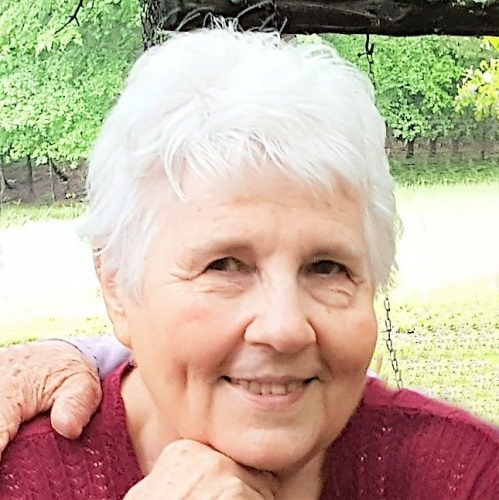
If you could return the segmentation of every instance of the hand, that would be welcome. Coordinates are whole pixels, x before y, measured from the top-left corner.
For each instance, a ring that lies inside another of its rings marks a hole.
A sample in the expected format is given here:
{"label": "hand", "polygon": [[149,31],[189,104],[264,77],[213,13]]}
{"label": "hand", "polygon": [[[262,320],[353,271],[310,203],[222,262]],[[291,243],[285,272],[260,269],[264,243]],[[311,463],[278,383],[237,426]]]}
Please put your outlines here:
{"label": "hand", "polygon": [[78,349],[65,342],[59,341],[42,341],[0,350],[0,456],[10,440],[16,435],[20,424],[51,408],[51,423],[56,431],[67,438],[77,438],[98,406],[102,396],[100,383],[97,371]]}
{"label": "hand", "polygon": [[182,500],[274,500],[274,494],[278,481],[269,473],[252,471],[239,465],[231,459],[207,446],[192,440],[178,440],[166,446],[157,460],[150,474],[129,490],[124,500]]}

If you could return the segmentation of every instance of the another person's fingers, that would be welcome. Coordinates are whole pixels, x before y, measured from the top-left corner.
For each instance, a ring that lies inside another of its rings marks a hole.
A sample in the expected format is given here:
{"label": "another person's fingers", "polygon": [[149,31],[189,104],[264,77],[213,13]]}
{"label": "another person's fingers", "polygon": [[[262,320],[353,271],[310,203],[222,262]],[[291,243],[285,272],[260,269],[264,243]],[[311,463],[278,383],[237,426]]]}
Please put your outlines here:
{"label": "another person's fingers", "polygon": [[[4,450],[8,442],[14,438],[21,423],[31,419],[39,413],[49,410],[58,395],[62,395],[62,401],[70,402],[75,402],[68,415],[67,422],[76,414],[76,427],[71,423],[64,425],[65,406],[59,403],[55,415],[57,426],[66,436],[74,436],[79,433],[77,427],[81,423],[87,421],[99,403],[101,395],[99,378],[96,367],[75,347],[65,342],[55,341],[47,341],[28,344],[0,350],[0,452]],[[78,392],[83,392],[82,396],[78,397]]]}
{"label": "another person's fingers", "polygon": [[244,472],[242,474],[238,473],[237,474],[252,491],[264,500],[273,500],[278,488],[278,479],[271,473],[252,470],[239,466]]}
{"label": "another person's fingers", "polygon": [[0,453],[5,448],[6,444],[3,447],[2,444],[6,438],[11,439],[17,432],[22,419],[22,412],[18,405],[12,402],[9,397],[4,397],[0,396]]}
{"label": "another person's fingers", "polygon": [[52,407],[50,416],[52,426],[58,433],[67,438],[72,439],[77,438],[81,433],[83,428],[87,425],[100,403],[102,396],[102,392],[100,382],[96,378],[85,373],[80,373],[66,379],[54,396],[54,402]]}
{"label": "another person's fingers", "polygon": [[146,477],[131,488],[125,497],[126,500],[137,500],[145,498],[149,500],[167,498],[171,500],[209,498],[216,498],[222,500],[274,500],[274,493],[277,489],[277,480],[272,474],[259,472],[241,466],[228,457],[210,447],[196,441],[180,439],[166,446],[156,461],[152,470]]}
{"label": "another person's fingers", "polygon": [[[18,375],[18,368],[11,358],[5,355],[6,351],[0,352],[0,454],[4,451],[10,441],[17,433],[20,425],[23,419],[23,413],[29,412],[29,409],[22,405],[19,400],[23,400],[24,396]],[[11,363],[12,366],[8,370],[4,362]]]}

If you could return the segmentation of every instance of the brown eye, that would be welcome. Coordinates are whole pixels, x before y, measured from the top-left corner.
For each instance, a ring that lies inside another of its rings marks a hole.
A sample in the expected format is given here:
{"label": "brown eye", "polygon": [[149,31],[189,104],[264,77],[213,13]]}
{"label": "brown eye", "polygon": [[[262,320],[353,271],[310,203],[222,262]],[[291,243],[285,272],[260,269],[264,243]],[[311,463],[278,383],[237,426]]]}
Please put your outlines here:
{"label": "brown eye", "polygon": [[243,268],[244,264],[239,260],[235,258],[231,257],[226,257],[224,258],[218,259],[214,261],[207,266],[206,270],[216,271],[235,272],[239,271]]}
{"label": "brown eye", "polygon": [[335,275],[346,272],[346,270],[344,266],[334,261],[330,260],[320,260],[313,263],[308,266],[308,271],[315,274],[324,275]]}

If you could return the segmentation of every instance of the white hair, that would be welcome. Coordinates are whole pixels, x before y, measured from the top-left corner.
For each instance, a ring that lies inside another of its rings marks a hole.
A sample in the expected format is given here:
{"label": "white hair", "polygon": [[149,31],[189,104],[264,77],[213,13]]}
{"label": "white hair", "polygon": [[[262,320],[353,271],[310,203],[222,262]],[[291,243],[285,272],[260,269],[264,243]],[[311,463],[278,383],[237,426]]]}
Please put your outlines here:
{"label": "white hair", "polygon": [[204,29],[184,34],[174,34],[167,42],[144,53],[134,65],[122,94],[104,124],[89,160],[88,185],[89,211],[80,231],[117,271],[117,282],[135,296],[140,293],[142,265],[148,245],[155,233],[155,215],[168,195],[158,189],[160,177],[167,180],[172,192],[182,197],[181,178],[186,169],[205,182],[219,182],[223,179],[244,180],[249,167],[260,170],[270,162],[283,172],[311,185],[330,187],[339,177],[355,190],[364,206],[364,221],[371,276],[376,286],[387,284],[394,261],[397,221],[391,176],[385,151],[385,125],[374,103],[373,88],[368,78],[326,44],[285,42],[276,33],[238,32],[230,28]]}

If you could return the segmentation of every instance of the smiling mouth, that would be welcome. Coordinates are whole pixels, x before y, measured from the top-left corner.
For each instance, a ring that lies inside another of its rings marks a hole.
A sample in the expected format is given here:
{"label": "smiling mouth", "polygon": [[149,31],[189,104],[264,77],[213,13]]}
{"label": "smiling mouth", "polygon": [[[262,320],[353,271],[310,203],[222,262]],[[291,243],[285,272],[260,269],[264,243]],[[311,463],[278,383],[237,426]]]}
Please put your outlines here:
{"label": "smiling mouth", "polygon": [[263,395],[284,396],[296,392],[317,379],[317,377],[313,377],[301,380],[294,380],[288,383],[262,382],[254,380],[239,379],[223,376],[222,379],[234,386],[238,386],[249,393],[256,395]]}

